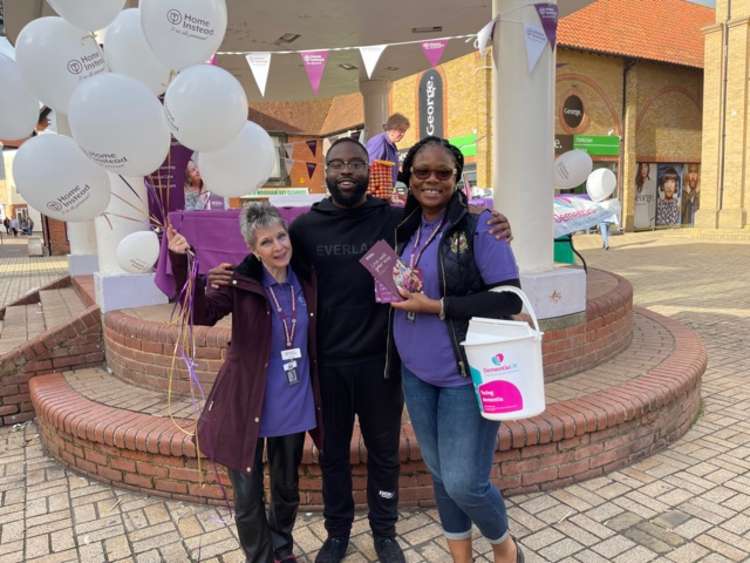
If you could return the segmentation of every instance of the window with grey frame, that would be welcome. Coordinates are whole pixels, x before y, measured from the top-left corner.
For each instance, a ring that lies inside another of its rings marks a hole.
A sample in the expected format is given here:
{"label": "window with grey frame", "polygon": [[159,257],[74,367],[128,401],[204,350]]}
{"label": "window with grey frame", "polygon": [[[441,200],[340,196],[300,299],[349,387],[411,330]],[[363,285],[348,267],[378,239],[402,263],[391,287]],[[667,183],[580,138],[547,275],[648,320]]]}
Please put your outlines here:
{"label": "window with grey frame", "polygon": [[274,145],[274,150],[275,160],[272,173],[267,182],[268,186],[285,186],[289,185],[289,179],[291,171],[287,170],[284,145],[287,141],[287,135],[278,133],[269,133]]}

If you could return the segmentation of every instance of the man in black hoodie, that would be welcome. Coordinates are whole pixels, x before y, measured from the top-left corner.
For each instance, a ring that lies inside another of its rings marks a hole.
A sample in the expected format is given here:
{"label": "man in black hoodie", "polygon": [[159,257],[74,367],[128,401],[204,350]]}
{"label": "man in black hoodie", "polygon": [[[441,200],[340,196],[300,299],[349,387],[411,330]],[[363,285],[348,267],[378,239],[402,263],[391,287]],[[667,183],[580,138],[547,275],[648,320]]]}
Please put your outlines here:
{"label": "man in black hoodie", "polygon": [[366,196],[369,174],[367,151],[360,143],[343,137],[328,149],[326,164],[326,181],[331,197],[313,206],[310,212],[298,218],[289,230],[296,253],[300,251],[313,266],[318,277],[318,340],[324,437],[321,459],[325,524],[329,536],[316,559],[318,563],[338,562],[345,556],[354,515],[350,450],[355,414],[358,419],[368,458],[367,494],[370,525],[373,531],[375,548],[381,561],[402,562],[404,558],[396,539],[399,467],[399,439],[403,401],[399,378],[386,372],[386,336],[388,306],[374,302],[374,280],[358,260],[380,239],[391,241],[403,210],[390,207],[385,201]]}
{"label": "man in black hoodie", "polygon": [[[315,270],[318,278],[318,352],[323,414],[324,443],[321,455],[325,524],[328,536],[316,559],[316,563],[339,562],[345,557],[354,516],[350,448],[356,414],[367,451],[368,467],[367,484],[368,514],[376,551],[381,562],[398,563],[406,561],[396,539],[399,468],[399,440],[403,403],[397,358],[389,357],[387,342],[388,305],[375,303],[373,278],[358,261],[372,245],[383,238],[392,244],[397,224],[402,220],[403,209],[390,207],[386,202],[366,195],[369,177],[368,154],[364,146],[349,138],[341,138],[330,147],[326,160],[326,183],[331,197],[316,204],[291,225],[290,232],[295,252],[301,252]],[[209,283],[222,285],[230,279],[231,271],[219,268],[209,273]],[[506,218],[496,213],[494,230],[509,234]]]}

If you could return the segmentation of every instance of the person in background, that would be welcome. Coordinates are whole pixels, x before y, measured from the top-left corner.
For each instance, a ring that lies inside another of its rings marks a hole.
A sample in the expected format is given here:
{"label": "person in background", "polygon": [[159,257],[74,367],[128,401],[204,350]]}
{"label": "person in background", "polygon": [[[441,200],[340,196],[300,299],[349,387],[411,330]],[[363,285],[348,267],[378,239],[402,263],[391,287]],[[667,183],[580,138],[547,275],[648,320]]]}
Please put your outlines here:
{"label": "person in background", "polygon": [[398,149],[396,144],[402,140],[410,125],[408,118],[398,112],[390,116],[385,124],[383,132],[370,138],[366,145],[370,163],[377,161],[387,161],[392,163],[391,170],[391,175],[392,179],[391,188],[396,185],[398,179],[399,169],[399,162]]}
{"label": "person in background", "polygon": [[438,511],[451,554],[456,563],[472,562],[472,524],[476,526],[491,545],[495,563],[509,563],[524,560],[523,553],[510,535],[505,503],[501,493],[490,481],[500,422],[482,418],[461,342],[465,339],[471,316],[505,318],[521,312],[522,302],[515,294],[491,292],[491,288],[504,285],[520,287],[518,268],[508,242],[492,237],[487,226],[488,211],[476,216],[469,212],[466,197],[457,187],[464,163],[462,152],[443,138],[427,137],[410,149],[404,162],[403,178],[410,188],[403,219],[396,232],[396,250],[404,264],[421,277],[421,289],[400,290],[405,301],[390,304],[395,310],[391,330],[402,368],[402,382],[405,400],[424,461],[431,473]]}
{"label": "person in background", "polygon": [[19,227],[19,223],[18,219],[14,217],[10,221],[10,228],[12,233],[14,237],[18,236]]}
{"label": "person in background", "polygon": [[[220,370],[197,424],[197,445],[205,457],[228,467],[235,494],[235,517],[240,544],[249,563],[294,563],[292,532],[299,504],[298,469],[302,458],[305,433],[310,432],[317,445],[321,447],[320,393],[317,372],[317,350],[315,338],[316,284],[313,272],[295,258],[287,228],[277,209],[267,204],[253,204],[241,213],[241,230],[251,254],[231,271],[231,283],[220,288],[206,287],[205,278],[199,277],[194,291],[193,321],[197,325],[213,325],[228,314],[232,314],[232,336],[226,360]],[[170,226],[167,231],[171,262],[178,286],[183,287],[187,278],[186,253],[191,249],[188,241]],[[267,456],[270,479],[270,506],[267,516],[264,498],[264,448]]]}
{"label": "person in background", "polygon": [[185,211],[196,211],[208,209],[208,204],[211,194],[207,189],[196,164],[191,160],[187,163],[184,188],[185,202]]}
{"label": "person in background", "polygon": [[10,223],[10,219],[7,217],[5,217],[4,221],[3,219],[3,224],[6,230],[6,234],[8,234],[8,236],[11,232]]}

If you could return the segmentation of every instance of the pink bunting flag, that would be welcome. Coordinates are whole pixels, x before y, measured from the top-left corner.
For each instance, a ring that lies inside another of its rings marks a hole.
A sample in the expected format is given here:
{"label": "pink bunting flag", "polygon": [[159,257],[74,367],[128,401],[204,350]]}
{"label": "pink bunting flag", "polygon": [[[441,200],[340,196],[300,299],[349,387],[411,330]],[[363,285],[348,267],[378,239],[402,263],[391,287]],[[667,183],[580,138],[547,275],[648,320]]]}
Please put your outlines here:
{"label": "pink bunting flag", "polygon": [[318,50],[314,51],[305,51],[300,53],[312,89],[315,95],[318,94],[322,77],[325,69],[329,54],[328,50]]}
{"label": "pink bunting flag", "polygon": [[448,40],[430,40],[422,43],[421,46],[424,54],[431,66],[437,66],[442,58],[443,54],[448,43]]}
{"label": "pink bunting flag", "polygon": [[307,162],[306,164],[308,176],[311,180],[313,176],[317,167],[317,164],[313,162]]}
{"label": "pink bunting flag", "polygon": [[313,155],[314,156],[316,155],[317,145],[317,140],[307,140],[306,143],[308,147]]}

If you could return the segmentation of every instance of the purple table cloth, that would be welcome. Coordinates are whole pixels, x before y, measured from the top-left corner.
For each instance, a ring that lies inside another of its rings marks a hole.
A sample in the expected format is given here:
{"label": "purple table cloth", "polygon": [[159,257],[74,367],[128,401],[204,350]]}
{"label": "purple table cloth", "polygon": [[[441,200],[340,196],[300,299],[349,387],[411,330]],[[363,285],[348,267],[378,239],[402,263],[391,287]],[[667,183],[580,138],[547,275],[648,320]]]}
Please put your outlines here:
{"label": "purple table cloth", "polygon": [[[177,211],[169,213],[169,219],[172,226],[187,239],[195,251],[199,262],[199,273],[205,273],[222,262],[238,264],[250,253],[239,229],[239,217],[241,210],[237,209],[197,211]],[[159,257],[156,267],[155,283],[159,289],[171,299],[175,297],[177,292],[169,258],[167,239],[162,237]],[[287,223],[291,223],[296,217],[308,211],[309,207],[287,207],[278,209]]]}

